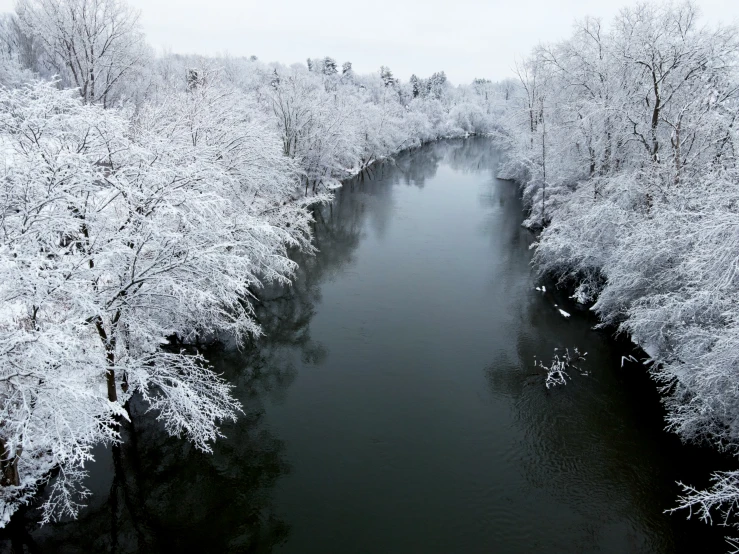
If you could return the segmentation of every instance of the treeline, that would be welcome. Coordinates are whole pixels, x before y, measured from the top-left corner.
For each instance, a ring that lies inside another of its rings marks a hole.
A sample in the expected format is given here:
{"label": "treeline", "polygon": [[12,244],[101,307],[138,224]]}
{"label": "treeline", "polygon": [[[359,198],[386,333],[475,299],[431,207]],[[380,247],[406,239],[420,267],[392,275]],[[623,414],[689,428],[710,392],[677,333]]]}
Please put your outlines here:
{"label": "treeline", "polygon": [[82,484],[93,445],[120,441],[119,423],[127,417],[127,400],[136,393],[155,411],[170,433],[185,436],[206,452],[219,435],[218,422],[237,417],[240,408],[228,385],[196,350],[200,342],[230,335],[238,339],[262,332],[253,316],[252,300],[264,283],[289,281],[297,267],[288,255],[293,248],[311,252],[311,206],[327,201],[339,181],[394,153],[443,137],[489,132],[501,112],[506,88],[480,79],[470,86],[453,87],[442,73],[403,84],[385,67],[375,74],[362,75],[328,57],[286,67],[249,58],[154,55],[141,32],[137,13],[119,0],[20,0],[15,13],[0,17],[0,150],[3,159],[0,197],[0,526],[45,483],[43,520],[76,514],[87,493]]}
{"label": "treeline", "polygon": [[[738,34],[735,26],[703,27],[693,3],[645,4],[622,10],[608,28],[595,19],[582,20],[569,40],[538,48],[517,67],[519,82],[498,137],[509,153],[504,173],[520,181],[529,213],[526,225],[542,230],[534,250],[537,270],[574,289],[574,299],[591,305],[603,323],[631,336],[649,355],[649,369],[664,394],[669,428],[686,440],[709,444],[739,455],[739,178],[737,118],[739,114]],[[696,508],[705,520],[714,508],[732,517],[739,501],[739,472],[715,473],[713,487],[703,492],[687,487],[679,506]]]}

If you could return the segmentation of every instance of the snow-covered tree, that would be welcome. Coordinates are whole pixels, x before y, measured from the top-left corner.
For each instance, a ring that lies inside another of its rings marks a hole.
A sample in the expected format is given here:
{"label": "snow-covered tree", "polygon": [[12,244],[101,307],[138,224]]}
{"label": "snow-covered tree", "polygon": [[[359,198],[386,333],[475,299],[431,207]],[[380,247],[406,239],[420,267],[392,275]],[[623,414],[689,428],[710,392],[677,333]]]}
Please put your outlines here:
{"label": "snow-covered tree", "polygon": [[[521,180],[531,226],[546,225],[536,245],[535,261],[539,269],[574,287],[574,298],[591,304],[605,325],[617,326],[650,354],[650,371],[665,395],[668,426],[686,440],[712,443],[720,449],[739,454],[739,412],[737,340],[739,309],[735,300],[739,288],[736,272],[737,189],[739,182],[736,121],[739,114],[739,33],[734,26],[705,27],[700,24],[696,4],[641,4],[622,10],[609,29],[594,18],[578,23],[570,40],[540,47],[519,67],[520,86],[506,106],[499,135],[508,152],[507,175]],[[687,487],[681,506],[698,508],[705,517],[712,508],[721,508],[729,522],[736,516],[736,474],[717,474],[714,487],[703,492]]]}
{"label": "snow-covered tree", "polygon": [[430,140],[489,130],[489,104],[469,87],[453,87],[443,78],[432,96],[396,79],[387,67],[370,75],[356,75],[347,61],[340,77],[334,59],[308,59],[308,65],[265,64],[254,58],[212,57],[166,53],[152,57],[138,26],[138,14],[121,0],[19,0],[16,14],[0,19],[0,133],[3,177],[0,183],[0,525],[43,484],[48,483],[44,519],[76,514],[87,493],[81,484],[95,444],[120,442],[120,422],[127,417],[132,395],[154,410],[170,434],[183,435],[207,452],[220,433],[219,422],[236,417],[239,410],[228,383],[212,371],[197,346],[202,341],[260,335],[261,330],[252,314],[252,300],[265,282],[288,282],[297,267],[287,252],[311,252],[311,206],[329,200],[331,188],[375,162]]}
{"label": "snow-covered tree", "polygon": [[53,72],[61,77],[65,86],[76,87],[86,103],[100,103],[107,106],[117,99],[118,93],[126,78],[140,66],[148,53],[138,21],[140,14],[119,0],[19,0],[17,7],[18,18],[24,32],[43,47],[43,61]]}
{"label": "snow-covered tree", "polygon": [[381,66],[380,71],[380,76],[383,82],[386,87],[394,86],[396,84],[396,80],[392,72],[389,68],[385,66]]}
{"label": "snow-covered tree", "polygon": [[423,86],[420,79],[414,74],[412,74],[409,81],[411,86],[412,93],[412,97],[415,98],[419,97],[422,94]]}
{"label": "snow-covered tree", "polygon": [[235,417],[239,407],[230,395],[230,386],[210,370],[205,359],[184,346],[199,336],[259,334],[248,299],[264,281],[286,281],[296,266],[287,256],[288,247],[309,248],[308,199],[297,199],[295,169],[282,154],[279,139],[269,128],[233,107],[245,102],[224,103],[225,92],[199,89],[140,111],[132,127],[122,114],[82,103],[71,93],[58,91],[50,84],[38,84],[13,91],[0,91],[0,132],[7,156],[1,193],[3,223],[0,241],[0,293],[4,308],[0,317],[2,441],[7,486],[1,488],[5,518],[55,466],[62,471],[45,506],[46,517],[77,513],[77,485],[95,443],[117,441],[117,417],[126,417],[125,400],[135,392],[151,405],[172,435],[185,435],[204,451],[219,434],[217,422]]}
{"label": "snow-covered tree", "polygon": [[327,56],[323,60],[322,69],[322,73],[328,76],[337,74],[338,70],[336,61],[332,58]]}
{"label": "snow-covered tree", "polygon": [[426,86],[427,94],[433,98],[440,99],[444,94],[447,83],[447,79],[445,73],[442,71],[433,74],[426,82]]}

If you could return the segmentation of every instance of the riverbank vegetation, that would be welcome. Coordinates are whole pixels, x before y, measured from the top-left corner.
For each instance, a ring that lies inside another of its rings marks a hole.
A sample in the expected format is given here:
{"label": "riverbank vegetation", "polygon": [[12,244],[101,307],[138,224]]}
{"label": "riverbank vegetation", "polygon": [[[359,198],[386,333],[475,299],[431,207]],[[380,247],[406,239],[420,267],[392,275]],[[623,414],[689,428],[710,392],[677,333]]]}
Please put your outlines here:
{"label": "riverbank vegetation", "polygon": [[[739,454],[739,275],[737,271],[739,227],[739,134],[737,130],[739,111],[738,33],[733,26],[705,27],[694,3],[642,4],[623,10],[608,27],[596,19],[581,20],[569,40],[541,46],[516,66],[519,82],[514,103],[509,103],[499,138],[509,154],[504,174],[521,182],[529,214],[525,225],[542,231],[535,246],[535,263],[539,271],[574,289],[574,299],[592,306],[604,325],[626,333],[649,354],[648,368],[664,394],[668,428],[687,441],[710,444],[723,451]],[[722,522],[734,523],[739,499],[738,472],[716,473],[711,490],[699,491],[687,486],[679,507],[696,510],[703,519],[710,521],[713,508],[722,511]]]}
{"label": "riverbank vegetation", "polygon": [[257,336],[262,332],[253,315],[252,302],[263,284],[289,281],[297,266],[287,255],[293,248],[311,252],[311,207],[329,200],[331,192],[344,179],[397,152],[438,138],[490,132],[506,88],[481,79],[468,86],[453,87],[442,72],[401,83],[386,66],[371,75],[356,75],[350,63],[326,57],[288,66],[248,58],[187,56],[154,53],[141,32],[137,13],[119,0],[20,0],[15,13],[0,18],[0,148],[3,157],[0,205],[0,526],[44,484],[43,521],[76,514],[87,493],[82,484],[93,445],[121,441],[120,422],[128,417],[128,400],[135,394],[148,404],[172,435],[183,435],[207,452],[219,434],[219,422],[237,417],[241,409],[228,383],[212,371],[197,345],[215,338]]}
{"label": "riverbank vegetation", "polygon": [[[3,158],[0,205],[0,526],[43,486],[43,520],[76,515],[87,493],[82,484],[93,445],[121,441],[120,422],[128,417],[128,399],[138,394],[173,435],[183,435],[207,452],[219,434],[219,422],[237,417],[241,409],[227,382],[213,372],[197,347],[225,335],[239,340],[262,333],[251,306],[264,284],[290,281],[296,269],[290,251],[312,251],[312,207],[327,202],[341,181],[398,152],[441,138],[493,133],[508,155],[502,175],[520,181],[528,213],[526,226],[541,232],[534,248],[537,270],[574,289],[574,298],[592,307],[604,324],[626,333],[650,355],[649,369],[664,393],[669,428],[684,438],[739,455],[739,322],[737,260],[739,166],[737,162],[739,100],[738,39],[735,27],[704,28],[694,4],[640,5],[623,11],[609,27],[594,18],[581,21],[570,39],[541,47],[516,66],[517,78],[497,84],[480,78],[468,85],[453,86],[442,72],[401,82],[385,65],[370,75],[356,74],[350,62],[321,57],[288,66],[244,57],[207,57],[153,52],[140,29],[138,13],[119,0],[20,0],[14,13],[0,16],[0,147]],[[715,508],[731,523],[739,498],[739,472],[716,473],[715,486],[702,492],[687,485],[679,506],[696,509],[707,520]]]}

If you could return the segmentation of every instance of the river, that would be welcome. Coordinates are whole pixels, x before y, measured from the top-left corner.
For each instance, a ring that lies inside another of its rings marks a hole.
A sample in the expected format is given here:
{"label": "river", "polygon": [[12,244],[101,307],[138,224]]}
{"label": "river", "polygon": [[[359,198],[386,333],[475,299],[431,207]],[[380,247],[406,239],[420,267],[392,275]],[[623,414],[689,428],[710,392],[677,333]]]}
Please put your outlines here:
{"label": "river", "polygon": [[[223,347],[210,353],[215,367],[233,382],[245,412],[207,456],[180,439],[167,437],[155,420],[134,402],[123,446],[117,450],[99,448],[87,482],[93,494],[79,519],[38,527],[31,509],[18,516],[3,536],[3,548],[26,546],[26,552],[270,552],[286,554],[335,553],[654,553],[723,551],[722,532],[679,514],[666,514],[678,494],[677,479],[704,485],[710,467],[704,453],[684,446],[662,430],[662,413],[654,387],[638,364],[620,364],[626,348],[593,327],[595,319],[560,295],[539,291],[530,266],[532,235],[520,226],[524,215],[515,185],[495,178],[499,155],[485,138],[437,143],[403,154],[346,183],[332,204],[317,212],[315,257],[298,256],[301,267],[293,287],[264,290],[256,310],[266,336],[244,348]],[[570,347],[589,353],[567,385],[548,390],[534,359],[551,360],[555,349]]]}

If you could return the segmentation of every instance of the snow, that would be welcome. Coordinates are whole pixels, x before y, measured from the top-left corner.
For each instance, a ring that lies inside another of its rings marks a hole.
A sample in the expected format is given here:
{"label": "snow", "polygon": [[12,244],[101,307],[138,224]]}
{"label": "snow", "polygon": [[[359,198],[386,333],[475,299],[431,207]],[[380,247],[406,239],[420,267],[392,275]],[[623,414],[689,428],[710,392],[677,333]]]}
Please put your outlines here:
{"label": "snow", "polygon": [[[312,206],[328,202],[344,180],[404,150],[438,139],[488,134],[497,128],[507,87],[479,79],[473,85],[453,86],[442,71],[403,83],[384,65],[379,73],[360,75],[329,57],[289,66],[230,57],[150,55],[135,11],[123,1],[99,0],[91,10],[89,0],[31,0],[22,3],[21,24],[1,30],[23,29],[24,35],[9,37],[0,53],[0,154],[3,158],[0,194],[5,208],[0,235],[0,396],[24,400],[3,406],[3,439],[10,453],[19,452],[19,487],[0,489],[0,527],[55,466],[62,470],[50,490],[43,517],[76,516],[79,506],[74,501],[93,445],[118,441],[115,418],[126,417],[125,402],[136,391],[158,414],[166,429],[208,452],[220,434],[220,423],[235,418],[240,408],[229,384],[210,370],[204,357],[162,350],[173,334],[185,344],[196,336],[217,336],[241,345],[245,336],[261,333],[248,299],[267,282],[289,283],[297,268],[288,253],[297,249],[312,253]],[[39,81],[18,63],[23,52],[11,50],[31,39],[45,46],[37,63],[59,79],[54,83]],[[70,62],[65,55],[72,40],[81,54]]]}
{"label": "snow", "polygon": [[[735,28],[715,29],[695,24],[695,5],[649,3],[622,11],[611,29],[585,19],[568,40],[546,46],[517,67],[517,80],[452,87],[443,72],[401,83],[386,65],[370,76],[354,74],[350,65],[327,57],[289,66],[226,57],[150,56],[135,12],[123,2],[99,1],[111,18],[91,17],[86,1],[29,0],[20,15],[24,36],[9,37],[0,56],[0,151],[3,157],[0,191],[5,208],[0,239],[0,394],[24,399],[3,407],[3,438],[10,452],[19,452],[20,486],[0,489],[0,527],[54,465],[61,465],[68,480],[58,480],[44,516],[75,515],[77,507],[62,499],[76,489],[93,444],[118,440],[112,421],[124,412],[123,376],[157,410],[170,433],[182,434],[205,452],[219,435],[219,422],[234,418],[239,408],[229,386],[198,357],[167,353],[158,348],[174,332],[185,340],[197,331],[240,338],[261,332],[245,299],[265,282],[289,282],[297,268],[287,254],[294,248],[311,251],[311,205],[328,202],[341,181],[403,150],[445,137],[495,134],[507,156],[499,177],[520,180],[529,228],[547,227],[534,244],[534,264],[542,276],[579,280],[573,299],[592,303],[603,323],[618,325],[650,355],[652,375],[665,384],[668,425],[685,439],[710,440],[722,449],[739,445],[739,400],[734,392],[739,378],[739,251],[737,89],[739,82]],[[707,493],[687,488],[683,506],[710,510],[717,499],[739,498],[739,478],[724,478]],[[60,85],[36,82],[14,47],[30,39],[47,46],[39,62]],[[70,39],[86,54],[70,62],[62,55]],[[119,397],[109,400],[104,382],[110,368]],[[649,65],[644,59],[668,59],[670,64]],[[563,318],[571,315],[554,304]]]}
{"label": "snow", "polygon": [[[567,39],[542,47],[515,68],[520,85],[511,89],[514,101],[501,119],[500,142],[508,154],[500,176],[519,180],[527,213],[526,226],[540,232],[534,244],[534,264],[540,276],[577,283],[572,297],[582,304],[590,304],[604,327],[612,326],[627,334],[649,355],[649,372],[659,384],[667,409],[666,424],[685,441],[712,442],[718,449],[736,451],[739,444],[739,353],[739,232],[739,135],[737,131],[739,72],[736,27],[711,27],[701,23],[696,3],[651,3],[623,9],[610,26],[593,19],[582,20]],[[721,518],[738,525],[739,480],[734,476],[706,492],[688,488],[682,506],[708,509],[725,508]],[[669,66],[649,62],[670,59]]]}

